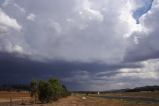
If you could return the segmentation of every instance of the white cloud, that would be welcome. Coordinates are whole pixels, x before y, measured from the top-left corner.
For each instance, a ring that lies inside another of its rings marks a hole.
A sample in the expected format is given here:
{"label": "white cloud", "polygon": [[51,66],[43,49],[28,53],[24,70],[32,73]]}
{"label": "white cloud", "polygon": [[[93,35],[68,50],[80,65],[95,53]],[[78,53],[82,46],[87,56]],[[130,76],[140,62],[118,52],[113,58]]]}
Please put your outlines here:
{"label": "white cloud", "polygon": [[159,71],[158,73],[159,65],[159,60],[157,59],[153,59],[155,60],[150,60],[142,62],[140,63],[144,65],[143,66],[142,68],[137,68],[131,69],[127,68],[121,69],[119,71],[120,73],[115,76],[115,78],[128,77],[131,79],[132,78],[148,79],[159,79]]}
{"label": "white cloud", "polygon": [[61,27],[60,23],[56,22],[52,20],[51,22],[50,20],[50,26],[49,24],[50,29],[54,32],[56,32],[56,34],[61,34],[62,32],[62,25]]}
{"label": "white cloud", "polygon": [[18,44],[13,44],[15,43],[8,41],[10,40],[5,40],[3,44],[5,45],[1,45],[0,48],[1,51],[4,50],[10,53],[16,53],[21,54],[25,54],[23,47]]}
{"label": "white cloud", "polygon": [[25,9],[19,6],[18,4],[14,3],[14,6],[18,9],[23,13],[26,13]]}
{"label": "white cloud", "polygon": [[[93,0],[77,0],[71,4],[66,4],[69,6],[61,6],[54,8],[58,3],[59,4],[62,2],[52,3],[56,5],[55,6],[47,5],[42,1],[38,2],[38,4],[49,8],[46,8],[46,11],[42,11],[41,7],[35,7],[31,5],[30,8],[27,7],[30,2],[25,2],[24,8],[30,13],[27,17],[28,20],[34,21],[37,15],[39,16],[36,22],[31,24],[27,22],[24,22],[23,17],[17,16],[25,26],[25,31],[24,35],[28,37],[23,37],[24,42],[29,40],[28,44],[31,50],[30,51],[34,50],[44,55],[44,56],[52,59],[57,58],[69,61],[80,61],[84,62],[99,61],[111,63],[123,61],[124,56],[128,49],[131,44],[128,39],[133,39],[137,44],[140,37],[132,34],[135,32],[145,32],[147,27],[145,26],[145,22],[141,21],[141,24],[136,24],[136,23],[132,16],[132,9],[136,7],[132,0],[126,1],[121,0],[117,1],[115,0],[107,1],[99,0],[101,1]],[[1,21],[1,23],[5,24],[1,29],[5,30],[5,26],[9,26],[16,29],[21,29],[21,27],[16,20],[8,16],[8,19],[12,19],[12,21]],[[65,7],[70,7],[66,13]],[[34,11],[31,11],[31,8],[34,8]],[[62,36],[56,36],[60,34]],[[129,38],[125,38],[126,35]],[[53,20],[55,21],[50,21],[50,19]],[[16,13],[14,17],[16,17]]]}
{"label": "white cloud", "polygon": [[27,19],[31,21],[35,21],[36,15],[32,13],[30,13],[27,17]]}
{"label": "white cloud", "polygon": [[5,7],[6,6],[8,5],[13,1],[9,0],[5,0],[3,4],[1,5]]}
{"label": "white cloud", "polygon": [[84,0],[81,6],[82,7],[80,7],[77,9],[79,13],[79,14],[82,19],[88,21],[86,20],[90,21],[94,21],[93,20],[101,22],[105,19],[104,18],[102,14],[99,10],[96,10],[91,7],[91,2],[88,0]]}
{"label": "white cloud", "polygon": [[23,54],[24,52],[23,48],[19,45],[13,45],[11,44],[6,46],[6,51],[10,53],[14,53]]}
{"label": "white cloud", "polygon": [[0,27],[6,30],[9,28],[16,29],[14,30],[20,31],[22,27],[21,28],[21,24],[20,26],[19,24],[16,20],[16,19],[10,17],[0,9]]}
{"label": "white cloud", "polygon": [[[89,63],[95,62],[111,64],[118,64],[123,62],[127,53],[130,58],[134,58],[133,56],[137,54],[139,59],[146,54],[153,53],[159,50],[158,45],[158,30],[159,28],[158,23],[159,1],[155,0],[153,4],[153,8],[147,13],[140,18],[140,24],[136,24],[136,22],[132,15],[133,14],[133,10],[143,5],[143,0],[74,0],[67,0],[67,2],[63,3],[65,1],[59,0],[37,0],[31,1],[27,0],[23,1],[10,2],[10,0],[6,0],[4,4],[6,7],[8,4],[8,8],[3,7],[4,11],[0,10],[0,32],[6,32],[10,29],[14,29],[11,33],[4,37],[1,37],[0,42],[1,43],[0,48],[1,51],[6,51],[12,53],[27,54],[32,56],[31,58],[36,58],[41,61],[49,59],[50,60],[59,60],[63,61]],[[149,60],[141,63],[144,67],[134,68],[123,68],[119,70],[114,70],[116,71],[113,75],[112,72],[97,73],[95,76],[93,73],[85,71],[79,71],[71,78],[64,79],[66,80],[75,82],[75,81],[88,86],[88,88],[99,89],[103,89],[126,87],[130,85],[129,82],[136,80],[140,80],[142,81],[149,80],[151,81],[158,80],[159,73],[157,72],[159,64],[158,60]],[[24,29],[21,33],[16,32],[22,30],[22,25]],[[131,49],[135,50],[132,52],[127,52]],[[26,20],[35,21],[31,23]],[[21,11],[14,11],[11,9],[19,10]],[[18,19],[21,24],[18,23],[16,19]],[[2,42],[7,39],[7,43]],[[23,35],[19,37],[15,35]],[[20,13],[28,13],[26,14],[19,14]],[[138,49],[133,49],[137,46]],[[100,77],[96,77],[99,75]]]}
{"label": "white cloud", "polygon": [[[157,0],[154,0],[151,10],[142,17],[140,21],[143,26],[147,29],[148,29],[145,33],[145,30],[140,32],[133,33],[131,36],[137,36],[139,38],[138,41],[138,45],[131,45],[128,50],[128,51],[126,58],[131,61],[140,61],[149,59],[158,58],[158,54],[157,56],[159,50],[158,43],[158,38],[159,40],[158,34],[159,32],[158,28],[159,30],[158,20],[159,14],[158,16],[159,9]],[[131,57],[130,55],[129,53],[131,53]]]}
{"label": "white cloud", "polygon": [[[61,1],[49,1],[51,2],[49,5],[47,1],[47,3],[43,1],[38,2],[36,7],[33,5],[28,6],[30,3],[30,1],[24,2],[15,2],[20,5],[20,4],[24,6],[25,10],[30,13],[27,17],[28,20],[35,21],[36,15],[38,16],[35,23],[30,23],[22,18],[24,18],[26,14],[22,14],[22,16],[18,16],[16,12],[14,17],[18,17],[18,18],[24,25],[24,31],[23,35],[26,36],[18,40],[24,40],[22,41],[27,42],[30,48],[30,51],[35,51],[38,53],[43,54],[44,57],[52,59],[57,59],[69,61],[74,61],[87,62],[98,61],[106,63],[115,63],[122,62],[126,53],[130,49],[130,45],[134,44],[134,42],[139,43],[138,39],[142,38],[143,34],[137,35],[132,34],[137,32],[146,33],[147,29],[144,20],[145,16],[141,20],[141,24],[136,24],[135,20],[132,16],[132,9],[138,7],[132,0],[127,1],[123,0],[116,1],[116,0],[107,1],[99,0],[101,1],[93,0],[77,0],[73,2],[70,0],[64,6]],[[18,28],[18,22],[14,19],[14,24],[17,23],[17,30]],[[133,39],[133,43],[129,42]],[[69,11],[66,11],[67,9],[68,7]],[[6,29],[4,27],[0,29]],[[55,4],[52,6],[50,4]],[[46,9],[40,7],[42,6]]]}
{"label": "white cloud", "polygon": [[126,24],[127,28],[127,32],[123,35],[126,39],[127,38],[131,37],[134,38],[134,41],[137,45],[138,43],[138,38],[143,37],[141,36],[135,36],[133,37],[133,33],[137,32],[148,33],[148,29],[145,27],[143,23],[137,24],[136,23],[136,19],[134,19],[133,14],[133,10],[139,6],[137,5],[140,5],[144,2],[139,3],[141,2],[136,3],[136,1],[131,0],[127,0],[129,1],[125,2],[125,6],[122,7],[120,17],[121,23]]}
{"label": "white cloud", "polygon": [[20,12],[25,13],[26,13],[25,9],[20,6],[13,0],[4,0],[3,4],[2,5],[4,8],[7,7],[13,6],[19,10]]}
{"label": "white cloud", "polygon": [[18,45],[14,45],[16,46],[13,46],[12,51],[18,53],[22,54],[24,52],[22,47]]}

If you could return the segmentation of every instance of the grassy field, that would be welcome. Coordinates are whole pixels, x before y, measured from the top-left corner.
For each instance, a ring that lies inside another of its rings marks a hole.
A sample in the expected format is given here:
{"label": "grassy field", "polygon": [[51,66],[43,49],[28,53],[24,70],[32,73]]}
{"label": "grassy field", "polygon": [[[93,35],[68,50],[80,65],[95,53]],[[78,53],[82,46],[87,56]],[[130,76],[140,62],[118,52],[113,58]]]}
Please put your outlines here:
{"label": "grassy field", "polygon": [[150,98],[155,99],[159,98],[159,92],[141,92],[123,93],[109,93],[100,95],[100,96],[113,97],[131,97],[136,98],[138,99],[133,100],[129,100],[117,98],[108,98],[96,97],[99,95],[87,95],[89,96],[78,94],[73,94],[73,95],[66,98],[61,99],[55,102],[48,104],[34,104],[30,103],[31,99],[31,98],[28,92],[6,92],[2,91],[4,92],[0,92],[0,106],[10,106],[10,98],[12,98],[12,106],[21,106],[22,103],[26,105],[24,106],[159,106],[159,102],[148,102],[145,100],[143,101],[139,99],[138,98]]}

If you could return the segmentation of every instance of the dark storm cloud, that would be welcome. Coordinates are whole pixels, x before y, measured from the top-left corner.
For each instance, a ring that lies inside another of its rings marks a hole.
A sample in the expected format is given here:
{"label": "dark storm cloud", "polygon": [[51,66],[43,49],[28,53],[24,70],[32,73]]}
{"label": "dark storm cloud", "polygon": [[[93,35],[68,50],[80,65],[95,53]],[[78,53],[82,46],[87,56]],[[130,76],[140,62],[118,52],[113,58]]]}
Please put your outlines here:
{"label": "dark storm cloud", "polygon": [[[111,65],[95,63],[82,63],[76,62],[70,63],[72,62],[59,61],[41,62],[30,60],[28,56],[17,57],[16,54],[0,53],[0,73],[1,71],[0,78],[1,78],[0,83],[3,84],[4,82],[7,83],[23,83],[23,82],[27,83],[32,79],[46,79],[50,77],[52,77],[61,78],[61,79],[70,77],[71,78],[76,74],[81,74],[78,72],[84,71],[82,70],[87,70],[92,76],[96,73],[103,72],[103,71],[108,72],[114,71],[114,73],[112,72],[111,74],[114,75],[119,72],[116,71],[121,68],[138,68],[143,66],[136,64],[123,64]],[[63,80],[63,82],[67,83],[67,81]],[[105,76],[110,76],[110,74],[108,74]],[[72,82],[75,83],[77,82]]]}
{"label": "dark storm cloud", "polygon": [[144,50],[145,52],[143,54],[143,52],[142,50],[142,52],[142,53],[139,53],[138,54],[137,50],[140,50],[144,48],[145,47],[140,48],[139,46],[136,50],[137,51],[134,50],[133,50],[127,53],[132,55],[130,56],[127,55],[125,58],[125,62],[137,62],[144,61],[152,59],[158,59],[159,57],[159,51],[157,50],[156,52],[153,48],[149,47],[151,48],[147,47],[145,48],[150,50],[148,51],[152,51],[152,52],[148,54],[146,53],[147,50]]}

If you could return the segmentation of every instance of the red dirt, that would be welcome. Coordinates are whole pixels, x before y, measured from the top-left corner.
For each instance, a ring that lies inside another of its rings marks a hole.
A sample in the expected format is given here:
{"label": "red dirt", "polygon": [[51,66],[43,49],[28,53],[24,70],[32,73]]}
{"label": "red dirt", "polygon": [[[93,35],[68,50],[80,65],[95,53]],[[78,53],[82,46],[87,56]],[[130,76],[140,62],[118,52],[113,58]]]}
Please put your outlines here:
{"label": "red dirt", "polygon": [[23,98],[28,97],[30,97],[30,94],[27,92],[22,91],[24,92],[10,92],[4,91],[0,91],[0,99],[4,99],[13,98],[20,98],[25,97]]}

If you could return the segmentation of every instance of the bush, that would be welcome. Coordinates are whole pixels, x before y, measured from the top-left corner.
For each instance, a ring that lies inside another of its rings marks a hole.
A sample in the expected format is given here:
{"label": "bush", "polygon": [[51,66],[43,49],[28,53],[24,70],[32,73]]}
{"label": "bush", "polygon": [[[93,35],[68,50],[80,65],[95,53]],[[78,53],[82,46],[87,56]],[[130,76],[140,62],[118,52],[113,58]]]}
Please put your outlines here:
{"label": "bush", "polygon": [[37,92],[37,96],[39,100],[43,103],[46,103],[58,100],[60,98],[65,97],[70,95],[70,94],[65,86],[63,85],[56,79],[50,78],[52,79],[50,79],[47,81],[42,81],[42,80],[35,84],[35,81],[32,81],[30,85],[31,85],[31,94],[34,95],[34,92],[38,91]]}
{"label": "bush", "polygon": [[48,82],[43,81],[39,81],[38,90],[38,99],[43,103],[47,103],[51,101],[52,97],[53,90],[51,86]]}

